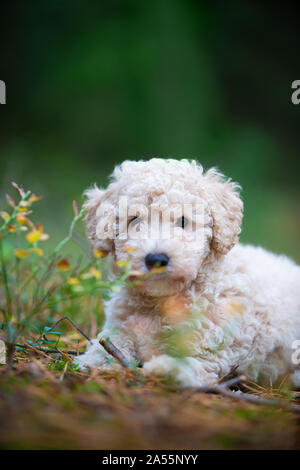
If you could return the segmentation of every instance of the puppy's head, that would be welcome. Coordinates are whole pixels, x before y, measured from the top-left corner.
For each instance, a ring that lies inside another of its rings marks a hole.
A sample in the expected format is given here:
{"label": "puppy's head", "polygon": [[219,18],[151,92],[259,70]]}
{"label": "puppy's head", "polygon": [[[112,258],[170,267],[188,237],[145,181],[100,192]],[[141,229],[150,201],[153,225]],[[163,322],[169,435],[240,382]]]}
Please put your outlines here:
{"label": "puppy's head", "polygon": [[188,288],[198,277],[208,259],[215,259],[226,254],[237,242],[241,224],[243,205],[238,193],[239,186],[226,179],[216,169],[211,169],[204,173],[201,165],[195,162],[157,159],[146,161],[126,161],[114,170],[112,180],[107,189],[100,189],[96,186],[85,193],[87,197],[86,205],[87,211],[86,219],[88,236],[94,248],[111,253],[117,261],[125,261],[130,254],[133,277],[144,281],[137,288],[147,295],[170,295]]}

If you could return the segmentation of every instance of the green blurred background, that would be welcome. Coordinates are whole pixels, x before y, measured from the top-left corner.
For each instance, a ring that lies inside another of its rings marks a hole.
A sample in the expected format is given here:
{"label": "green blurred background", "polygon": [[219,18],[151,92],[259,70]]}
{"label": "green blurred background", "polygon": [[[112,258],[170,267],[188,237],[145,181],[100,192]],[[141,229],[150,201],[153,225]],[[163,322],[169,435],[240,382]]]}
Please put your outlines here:
{"label": "green blurred background", "polygon": [[291,82],[299,77],[299,10],[294,2],[274,3],[223,1],[200,2],[189,0],[118,0],[98,1],[76,0],[28,0],[24,2],[7,2],[1,6],[0,46],[1,50],[0,79],[5,80],[7,87],[7,104],[0,106],[0,194],[2,203],[13,179],[45,197],[37,206],[38,217],[52,236],[52,244],[67,231],[72,215],[72,198],[80,201],[83,190],[93,182],[104,185],[115,164],[127,159],[146,159],[156,156],[179,158],[196,158],[206,167],[217,166],[242,185],[245,208],[242,241],[263,245],[276,252],[283,252],[300,261],[298,246],[300,231],[299,219],[299,127],[300,107],[291,103]]}

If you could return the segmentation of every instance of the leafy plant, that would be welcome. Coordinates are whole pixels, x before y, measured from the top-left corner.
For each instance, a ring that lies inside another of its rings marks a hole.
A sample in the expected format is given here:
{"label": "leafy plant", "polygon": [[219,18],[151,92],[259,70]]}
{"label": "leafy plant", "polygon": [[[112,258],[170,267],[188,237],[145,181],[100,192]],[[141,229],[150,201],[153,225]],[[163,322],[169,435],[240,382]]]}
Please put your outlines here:
{"label": "leafy plant", "polygon": [[[41,348],[45,347],[57,349],[63,333],[55,328],[62,319],[57,318],[63,314],[63,319],[68,319],[83,336],[88,337],[74,321],[78,317],[82,321],[93,314],[99,324],[103,319],[102,297],[112,290],[119,289],[125,282],[130,272],[130,261],[123,263],[118,275],[111,281],[104,275],[105,253],[98,250],[93,252],[84,263],[79,256],[75,259],[68,258],[65,253],[66,246],[73,236],[76,225],[84,218],[85,208],[79,210],[75,200],[73,203],[74,217],[71,223],[69,233],[52,251],[44,248],[49,237],[45,232],[42,224],[33,222],[33,205],[42,198],[12,182],[12,185],[17,192],[18,199],[17,203],[10,195],[6,195],[8,209],[0,212],[3,222],[0,228],[0,337],[6,344],[9,364],[11,365],[15,348],[21,349],[26,347]],[[20,339],[26,344],[19,344]]]}

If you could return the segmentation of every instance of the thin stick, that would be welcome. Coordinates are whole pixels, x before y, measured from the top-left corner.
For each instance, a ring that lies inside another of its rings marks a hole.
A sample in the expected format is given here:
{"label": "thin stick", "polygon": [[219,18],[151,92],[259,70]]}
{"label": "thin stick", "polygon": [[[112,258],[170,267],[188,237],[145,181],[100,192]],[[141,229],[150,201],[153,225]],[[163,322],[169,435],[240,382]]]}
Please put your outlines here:
{"label": "thin stick", "polygon": [[218,385],[222,386],[226,386],[224,387],[228,388],[235,385],[239,384],[245,381],[247,376],[241,375],[240,376],[234,377],[233,378],[228,380],[224,382],[219,383]]}
{"label": "thin stick", "polygon": [[107,338],[101,337],[103,338],[100,338],[99,342],[104,349],[112,356],[125,368],[131,369],[131,366],[129,362],[125,357],[123,353]]}
{"label": "thin stick", "polygon": [[227,391],[234,394],[229,388],[230,387],[234,385],[236,385],[244,381],[245,380],[245,376],[238,376],[234,378],[227,381],[218,383],[212,384],[203,385],[198,387],[184,387],[185,390],[190,390],[195,392],[196,393],[220,394],[225,395]]}
{"label": "thin stick", "polygon": [[68,320],[80,334],[84,337],[90,342],[91,340],[79,327],[70,317],[66,315],[67,316],[65,316],[61,318],[57,321],[54,324],[51,328],[52,329],[48,331],[47,334],[51,334],[51,330],[53,330],[58,324],[64,320]]}
{"label": "thin stick", "polygon": [[27,343],[27,345],[26,343],[27,348],[31,349],[41,355],[47,358],[49,358],[49,357],[46,353],[35,347]]}
{"label": "thin stick", "polygon": [[258,396],[251,394],[240,392],[235,392],[229,389],[229,385],[230,386],[243,382],[245,379],[244,375],[236,378],[223,383],[224,384],[206,385],[194,389],[196,393],[201,393],[216,394],[224,396],[231,398],[235,400],[247,402],[257,405],[261,405],[274,406],[282,408],[298,413],[300,413],[300,406],[284,402],[285,401],[279,400],[269,399]]}
{"label": "thin stick", "polygon": [[66,362],[63,369],[61,376],[59,378],[59,382],[63,382],[64,377],[68,367],[68,361],[66,361]]}
{"label": "thin stick", "polygon": [[[77,351],[73,350],[60,350],[56,348],[48,349],[49,348],[34,347],[37,351],[39,351],[43,352],[47,354],[54,354],[52,353],[64,355],[66,354],[73,355],[78,355]],[[33,347],[31,346],[26,344],[14,343],[14,346],[21,348],[28,349],[32,349]]]}

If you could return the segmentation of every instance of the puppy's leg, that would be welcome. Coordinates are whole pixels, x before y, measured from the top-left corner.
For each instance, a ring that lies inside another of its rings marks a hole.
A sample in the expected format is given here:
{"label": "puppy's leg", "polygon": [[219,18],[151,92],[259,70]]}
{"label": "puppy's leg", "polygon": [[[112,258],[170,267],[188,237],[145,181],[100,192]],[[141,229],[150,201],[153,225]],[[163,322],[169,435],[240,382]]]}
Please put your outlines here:
{"label": "puppy's leg", "polygon": [[154,357],[143,365],[143,371],[145,375],[168,376],[173,378],[177,384],[183,387],[186,386],[199,386],[215,382],[219,377],[216,364],[205,362],[193,357],[188,357],[180,359],[165,354]]}
{"label": "puppy's leg", "polygon": [[109,354],[106,351],[99,342],[102,337],[107,338],[123,353],[128,362],[135,358],[135,352],[132,340],[124,332],[111,329],[104,329],[97,337],[97,338],[91,341],[83,355],[78,356],[74,359],[74,363],[78,364],[81,369],[85,370],[90,367],[97,367],[107,369],[118,367],[121,367],[119,363]]}

